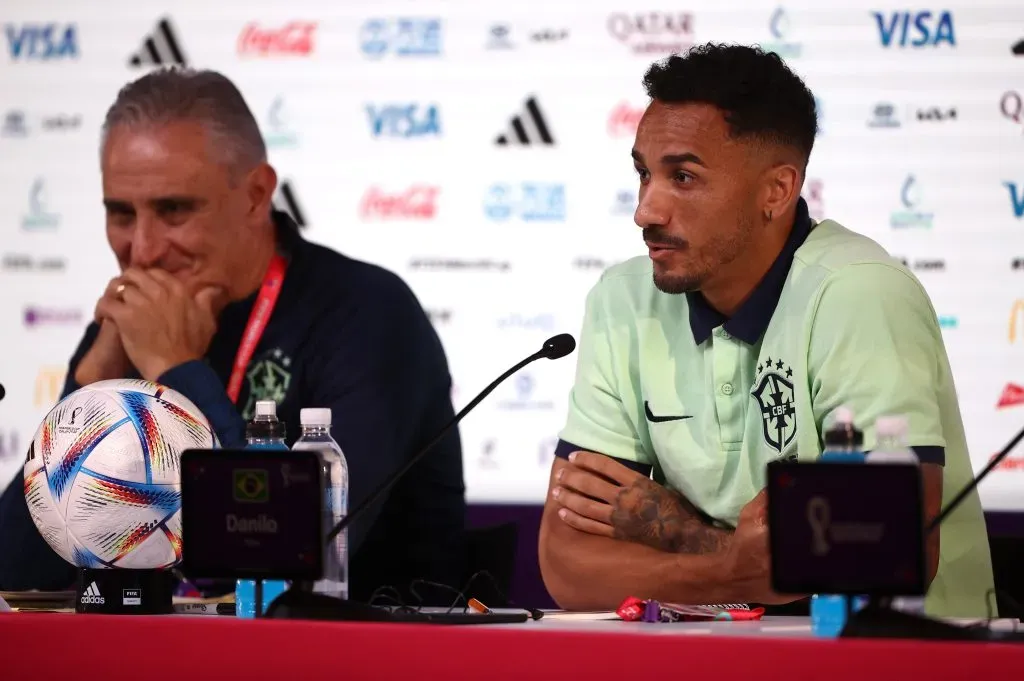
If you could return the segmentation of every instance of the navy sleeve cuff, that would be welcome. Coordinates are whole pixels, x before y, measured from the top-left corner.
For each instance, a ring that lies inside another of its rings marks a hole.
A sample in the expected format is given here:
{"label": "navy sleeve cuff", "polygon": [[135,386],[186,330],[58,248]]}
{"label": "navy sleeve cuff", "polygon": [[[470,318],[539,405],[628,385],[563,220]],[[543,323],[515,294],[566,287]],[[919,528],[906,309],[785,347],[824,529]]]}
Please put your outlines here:
{"label": "navy sleeve cuff", "polygon": [[244,430],[245,425],[235,406],[227,396],[225,389],[216,373],[202,360],[194,360],[173,367],[160,376],[157,382],[179,392],[194,403],[199,410],[205,415],[223,448],[236,448],[245,446]]}
{"label": "navy sleeve cuff", "polygon": [[917,456],[920,463],[924,463],[935,464],[943,467],[945,463],[945,453],[943,447],[935,446],[920,446],[911,448]]}
{"label": "navy sleeve cuff", "polygon": [[[586,448],[578,446],[560,439],[558,442],[554,453],[556,457],[568,459],[569,454],[575,451],[586,450]],[[652,470],[652,466],[640,463],[617,458],[611,457],[624,466],[644,475],[650,475]]]}

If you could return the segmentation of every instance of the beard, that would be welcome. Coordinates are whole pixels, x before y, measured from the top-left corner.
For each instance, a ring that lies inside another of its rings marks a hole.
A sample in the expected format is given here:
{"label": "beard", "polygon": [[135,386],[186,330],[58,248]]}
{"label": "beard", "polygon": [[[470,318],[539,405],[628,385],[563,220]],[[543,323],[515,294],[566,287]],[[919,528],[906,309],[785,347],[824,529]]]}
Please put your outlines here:
{"label": "beard", "polygon": [[737,216],[737,229],[732,233],[711,239],[701,250],[694,264],[680,271],[667,267],[662,269],[655,263],[653,269],[653,283],[660,292],[675,295],[699,291],[707,280],[719,268],[730,264],[747,251],[753,240],[755,221],[742,213]]}
{"label": "beard", "polygon": [[653,274],[653,283],[658,290],[664,293],[675,295],[682,294],[699,290],[704,277],[693,274],[676,275],[669,273],[659,273],[656,268]]}

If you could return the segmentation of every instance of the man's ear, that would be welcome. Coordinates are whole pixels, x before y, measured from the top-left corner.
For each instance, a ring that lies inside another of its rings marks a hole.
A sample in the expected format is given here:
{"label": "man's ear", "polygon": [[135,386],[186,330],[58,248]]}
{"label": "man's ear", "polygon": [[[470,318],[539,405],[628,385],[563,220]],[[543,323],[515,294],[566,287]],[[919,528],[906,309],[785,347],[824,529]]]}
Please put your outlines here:
{"label": "man's ear", "polygon": [[768,170],[762,192],[762,212],[766,222],[770,222],[776,217],[784,214],[787,208],[798,199],[802,182],[802,176],[798,168],[790,163],[781,163]]}
{"label": "man's ear", "polygon": [[248,173],[246,180],[246,194],[249,204],[247,214],[252,218],[262,221],[271,211],[274,193],[277,187],[278,178],[276,172],[270,164],[263,162]]}

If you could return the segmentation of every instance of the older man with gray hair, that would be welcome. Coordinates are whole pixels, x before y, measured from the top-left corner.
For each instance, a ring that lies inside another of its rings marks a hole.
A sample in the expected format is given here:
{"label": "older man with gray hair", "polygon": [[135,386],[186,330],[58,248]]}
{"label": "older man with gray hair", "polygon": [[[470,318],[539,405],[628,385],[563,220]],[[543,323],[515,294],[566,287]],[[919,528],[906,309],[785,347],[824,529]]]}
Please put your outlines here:
{"label": "older man with gray hair", "polygon": [[[142,377],[180,391],[204,412],[224,447],[244,446],[244,427],[257,399],[274,399],[291,443],[297,436],[301,407],[330,407],[334,415],[332,433],[345,453],[350,471],[350,508],[360,502],[453,418],[447,358],[429,319],[408,286],[395,274],[306,241],[288,215],[274,210],[272,200],[277,180],[256,121],[234,83],[217,72],[170,69],[153,71],[124,87],[106,115],[100,149],[107,239],[121,268],[96,303],[95,316],[70,362],[64,395],[98,380]],[[464,486],[459,434],[455,431],[350,530],[351,595],[363,601],[380,585],[406,588],[416,578],[459,587],[463,574]],[[20,473],[0,498],[0,590],[63,589],[73,582],[74,572],[40,537],[27,510]]]}

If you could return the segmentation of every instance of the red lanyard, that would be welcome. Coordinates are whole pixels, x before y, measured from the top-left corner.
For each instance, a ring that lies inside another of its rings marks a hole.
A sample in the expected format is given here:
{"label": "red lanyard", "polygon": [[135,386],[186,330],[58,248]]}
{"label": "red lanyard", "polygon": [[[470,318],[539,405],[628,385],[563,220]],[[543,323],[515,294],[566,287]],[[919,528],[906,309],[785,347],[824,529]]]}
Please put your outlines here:
{"label": "red lanyard", "polygon": [[263,280],[258,296],[247,323],[236,355],[227,389],[227,394],[233,403],[237,403],[244,375],[257,345],[263,334],[277,301],[284,278],[287,262],[282,255],[276,254],[270,264]]}

